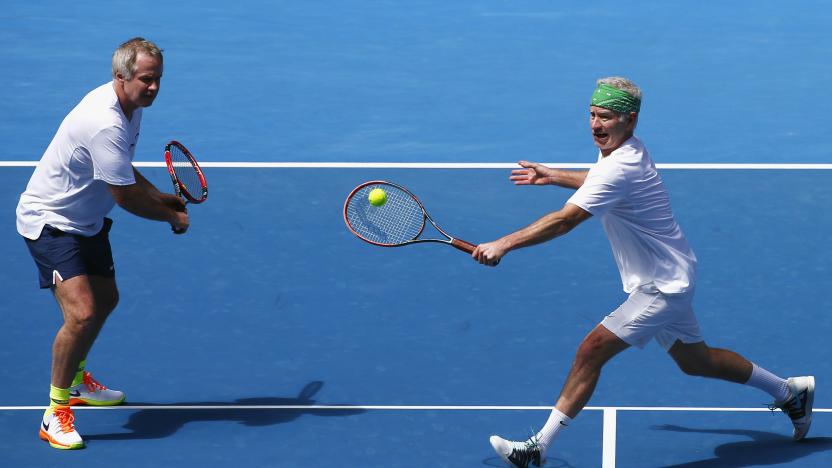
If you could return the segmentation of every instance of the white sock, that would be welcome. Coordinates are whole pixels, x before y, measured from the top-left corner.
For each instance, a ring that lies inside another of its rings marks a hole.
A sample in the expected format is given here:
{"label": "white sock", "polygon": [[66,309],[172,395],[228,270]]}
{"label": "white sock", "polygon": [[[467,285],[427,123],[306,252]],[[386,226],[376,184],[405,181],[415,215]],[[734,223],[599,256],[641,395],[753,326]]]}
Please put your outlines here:
{"label": "white sock", "polygon": [[538,440],[542,452],[545,453],[548,448],[559,433],[560,431],[568,426],[572,419],[567,416],[555,408],[554,407],[547,421],[542,429],[535,436]]}
{"label": "white sock", "polygon": [[772,396],[776,402],[782,402],[788,399],[790,395],[787,380],[783,379],[760,367],[753,363],[753,368],[752,373],[746,384],[764,391]]}

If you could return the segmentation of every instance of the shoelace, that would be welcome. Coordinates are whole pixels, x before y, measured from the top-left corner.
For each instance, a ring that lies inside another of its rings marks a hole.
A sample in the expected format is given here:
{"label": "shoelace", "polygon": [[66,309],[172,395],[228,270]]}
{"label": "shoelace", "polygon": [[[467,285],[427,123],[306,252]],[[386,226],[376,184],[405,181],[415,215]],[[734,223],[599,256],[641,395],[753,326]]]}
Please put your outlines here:
{"label": "shoelace", "polygon": [[69,407],[58,407],[54,410],[54,414],[58,421],[62,432],[67,433],[74,431],[74,415]]}
{"label": "shoelace", "polygon": [[529,450],[540,450],[539,438],[534,430],[530,430],[532,435],[525,441],[526,449]]}
{"label": "shoelace", "polygon": [[108,389],[92,377],[92,375],[87,371],[85,371],[83,377],[83,382],[89,392],[94,392]]}
{"label": "shoelace", "polygon": [[793,419],[800,417],[802,409],[795,404],[796,400],[795,396],[790,398],[781,404],[773,403],[767,405],[768,409],[773,412],[779,409]]}
{"label": "shoelace", "polygon": [[526,466],[531,462],[538,464],[542,462],[540,459],[540,447],[539,442],[536,436],[532,436],[527,440],[522,443],[522,447],[513,447],[510,459],[512,458],[516,461],[525,464]]}

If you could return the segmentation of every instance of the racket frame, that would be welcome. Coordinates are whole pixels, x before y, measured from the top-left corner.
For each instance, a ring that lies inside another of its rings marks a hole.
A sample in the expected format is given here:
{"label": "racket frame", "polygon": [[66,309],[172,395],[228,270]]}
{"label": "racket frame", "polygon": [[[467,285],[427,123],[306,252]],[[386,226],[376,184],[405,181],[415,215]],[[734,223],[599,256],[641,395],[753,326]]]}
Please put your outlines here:
{"label": "racket frame", "polygon": [[[398,247],[418,243],[443,243],[451,246],[469,254],[473,252],[476,246],[464,240],[451,236],[436,223],[429,214],[418,197],[409,190],[402,186],[388,181],[380,180],[374,180],[360,184],[350,192],[345,201],[343,211],[343,215],[345,223],[350,231],[358,238],[370,244],[383,247]],[[413,239],[393,244],[389,244],[377,242],[368,239],[359,234],[352,226],[347,213],[350,202],[356,194],[364,188],[371,185],[387,185],[393,187],[402,191],[411,197],[417,204],[423,215],[422,224],[418,232]],[[432,226],[447,239],[429,238],[422,239],[418,238],[423,232],[425,227],[425,221],[430,222]]]}
{"label": "racket frame", "polygon": [[[197,161],[186,147],[176,140],[171,140],[165,147],[165,161],[167,169],[172,181],[176,195],[191,203],[196,204],[202,203],[207,199],[208,193],[207,182],[201,169]],[[200,193],[198,198],[193,195],[189,191],[180,181],[174,169],[173,161],[171,155],[171,147],[177,147],[186,157],[195,171],[200,183]]]}

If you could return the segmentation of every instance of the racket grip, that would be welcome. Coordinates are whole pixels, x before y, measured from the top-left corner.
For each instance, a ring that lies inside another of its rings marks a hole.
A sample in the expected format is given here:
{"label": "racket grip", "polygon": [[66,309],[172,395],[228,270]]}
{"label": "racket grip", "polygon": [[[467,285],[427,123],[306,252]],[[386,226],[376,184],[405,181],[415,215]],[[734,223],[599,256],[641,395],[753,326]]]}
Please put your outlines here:
{"label": "racket grip", "polygon": [[476,247],[476,246],[466,241],[456,238],[451,240],[451,245],[456,248],[460,250],[469,254],[473,253]]}
{"label": "racket grip", "polygon": [[[475,250],[476,246],[466,241],[459,239],[452,239],[451,244],[454,247],[464,252],[471,254]],[[498,259],[492,266],[497,266],[500,262]]]}

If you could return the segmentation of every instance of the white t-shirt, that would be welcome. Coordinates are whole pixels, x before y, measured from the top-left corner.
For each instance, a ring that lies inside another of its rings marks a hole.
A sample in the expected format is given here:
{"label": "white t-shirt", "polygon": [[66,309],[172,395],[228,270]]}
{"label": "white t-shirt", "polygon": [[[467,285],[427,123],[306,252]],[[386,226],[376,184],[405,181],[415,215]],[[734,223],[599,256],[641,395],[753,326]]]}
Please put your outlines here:
{"label": "white t-shirt", "polygon": [[599,153],[599,160],[589,171],[584,183],[567,202],[573,204],[600,218],[611,245],[613,254],[619,269],[625,293],[630,293],[636,290],[657,290],[666,294],[677,294],[692,291],[695,284],[696,258],[672,212],[667,192],[651,158],[641,141],[633,137],[605,158]]}
{"label": "white t-shirt", "polygon": [[46,223],[64,232],[92,236],[102,229],[104,217],[116,204],[106,185],[130,185],[135,183],[132,163],[139,134],[142,113],[141,107],[133,112],[132,120],[128,120],[121,109],[113,84],[109,82],[89,92],[65,118],[37,166],[17,207],[17,230],[23,236],[33,240],[38,238]]}

